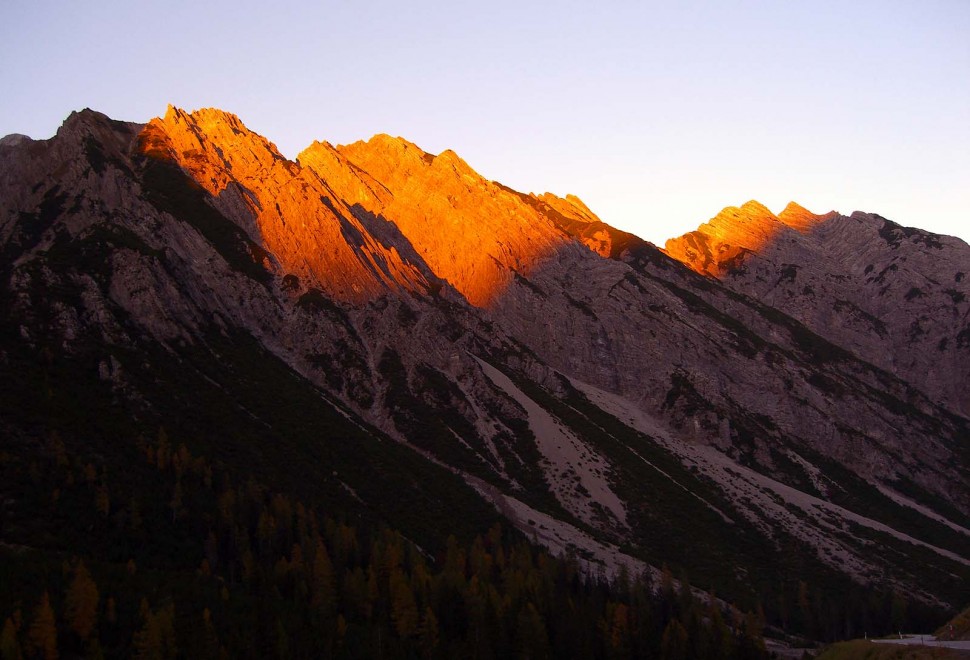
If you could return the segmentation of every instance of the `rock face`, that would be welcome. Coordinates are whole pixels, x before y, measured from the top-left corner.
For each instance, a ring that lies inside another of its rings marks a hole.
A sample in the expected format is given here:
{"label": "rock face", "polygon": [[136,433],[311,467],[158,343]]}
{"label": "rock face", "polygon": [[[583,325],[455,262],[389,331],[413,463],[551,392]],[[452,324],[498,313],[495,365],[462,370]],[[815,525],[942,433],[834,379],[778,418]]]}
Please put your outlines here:
{"label": "rock face", "polygon": [[394,246],[381,243],[361,224],[347,204],[313,172],[283,158],[269,141],[250,132],[234,115],[210,108],[190,114],[170,107],[164,118],[151,120],[139,137],[139,150],[148,157],[177,165],[213,197],[216,208],[242,228],[273,257],[272,267],[284,275],[295,275],[306,286],[319,288],[339,300],[362,302],[390,290],[425,291],[431,286],[425,272]]}
{"label": "rock face", "polygon": [[393,224],[437,275],[451,284],[474,306],[487,307],[504,292],[516,276],[527,276],[543,261],[568,242],[567,237],[543,217],[542,213],[516,193],[482,178],[451,150],[435,156],[402,139],[379,134],[368,141],[335,148],[325,143],[316,143],[299,155],[299,162],[333,185],[336,192],[363,215]]}
{"label": "rock face", "polygon": [[759,253],[772,244],[786,240],[795,240],[795,233],[806,233],[813,227],[833,215],[816,216],[792,201],[778,217],[757,201],[750,201],[739,207],[728,207],[708,222],[701,225],[696,231],[668,240],[665,246],[665,252],[701,274],[717,277],[741,266],[748,255]]}
{"label": "rock face", "polygon": [[729,208],[695,231],[667,242],[666,252],[699,273],[714,277],[733,290],[756,299],[793,317],[819,335],[917,387],[935,401],[962,415],[970,414],[970,397],[965,384],[970,371],[970,282],[966,281],[970,249],[962,240],[900,226],[877,215],[858,212],[848,216],[832,213],[819,217],[792,203],[777,217],[753,201],[737,209]]}
{"label": "rock face", "polygon": [[[970,486],[966,382],[968,246],[863,214],[816,216],[793,204],[777,217],[755,202],[726,212],[663,250],[604,223],[576,197],[523,194],[482,178],[450,150],[435,156],[402,139],[383,136],[341,147],[317,141],[292,162],[225,111],[173,109],[144,125],[117,122],[92,111],[75,112],[51,141],[0,140],[0,395],[0,428],[22,439],[57,432],[76,451],[121,452],[127,441],[105,418],[134,436],[166,426],[194,448],[232,465],[247,455],[288,486],[319,489],[326,501],[426,538],[442,518],[478,519],[486,502],[522,531],[558,551],[577,552],[608,570],[673,564],[731,597],[787,602],[809,569],[836,602],[846,589],[902,591],[933,607],[958,602],[970,576]],[[49,394],[7,386],[24,378]],[[48,402],[90,400],[86,407]]]}

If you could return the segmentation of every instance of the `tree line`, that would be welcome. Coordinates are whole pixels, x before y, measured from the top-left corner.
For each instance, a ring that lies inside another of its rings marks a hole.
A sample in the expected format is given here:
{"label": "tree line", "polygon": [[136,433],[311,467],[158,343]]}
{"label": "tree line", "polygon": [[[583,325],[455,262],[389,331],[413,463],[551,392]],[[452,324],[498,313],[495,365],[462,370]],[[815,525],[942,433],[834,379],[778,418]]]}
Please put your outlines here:
{"label": "tree line", "polygon": [[71,456],[54,433],[43,451],[29,458],[1,456],[5,473],[14,467],[37,476],[40,487],[26,494],[18,522],[31,540],[56,535],[46,551],[10,554],[1,609],[0,658],[71,657],[206,658],[241,657],[318,658],[626,658],[764,658],[763,615],[725,605],[711,593],[700,596],[665,570],[659,578],[620,571],[614,578],[584,573],[576,556],[553,557],[514,530],[497,525],[470,539],[447,538],[436,547],[421,548],[387,525],[355,521],[249,479],[235,484],[226,470],[172,443],[162,429],[156,438],[138,440],[139,465],[121,475]]}

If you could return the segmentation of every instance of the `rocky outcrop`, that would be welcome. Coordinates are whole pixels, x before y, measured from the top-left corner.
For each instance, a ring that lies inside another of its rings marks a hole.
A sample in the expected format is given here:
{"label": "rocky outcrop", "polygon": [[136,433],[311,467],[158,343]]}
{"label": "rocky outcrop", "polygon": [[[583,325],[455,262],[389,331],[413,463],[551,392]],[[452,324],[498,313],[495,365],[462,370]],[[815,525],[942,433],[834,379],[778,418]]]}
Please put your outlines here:
{"label": "rocky outcrop", "polygon": [[304,289],[319,288],[339,300],[361,302],[372,299],[390,289],[426,292],[432,284],[427,270],[391,245],[385,245],[367,230],[339,195],[312,171],[282,157],[271,142],[249,131],[236,116],[212,108],[189,113],[170,107],[164,118],[151,120],[139,138],[139,150],[150,158],[176,164],[213,197],[216,208],[242,228],[271,255],[273,263],[266,265],[280,274],[296,276]]}
{"label": "rocky outcrop", "polygon": [[752,200],[739,207],[727,207],[712,219],[694,231],[666,241],[665,252],[702,275],[717,277],[741,267],[749,255],[758,253],[773,243],[798,241],[798,234],[806,232],[829,216],[818,216],[792,202],[777,216],[760,203]]}
{"label": "rocky outcrop", "polygon": [[486,307],[502,294],[516,277],[528,276],[539,264],[568,242],[567,237],[546,219],[538,208],[524,200],[522,195],[483,178],[451,150],[435,156],[400,138],[378,135],[370,140],[336,148],[324,143],[316,143],[300,154],[299,161],[333,186],[336,193],[362,215],[393,224],[434,272],[460,292],[473,306]]}
{"label": "rocky outcrop", "polygon": [[965,277],[970,267],[970,248],[961,240],[900,226],[877,215],[857,212],[848,217],[833,213],[818,217],[792,203],[777,217],[751,201],[738,209],[729,208],[694,232],[668,242],[665,251],[698,272],[717,278],[726,286],[790,315],[824,338],[908,382],[955,412],[970,415],[970,397],[964,384],[970,371],[970,284]]}

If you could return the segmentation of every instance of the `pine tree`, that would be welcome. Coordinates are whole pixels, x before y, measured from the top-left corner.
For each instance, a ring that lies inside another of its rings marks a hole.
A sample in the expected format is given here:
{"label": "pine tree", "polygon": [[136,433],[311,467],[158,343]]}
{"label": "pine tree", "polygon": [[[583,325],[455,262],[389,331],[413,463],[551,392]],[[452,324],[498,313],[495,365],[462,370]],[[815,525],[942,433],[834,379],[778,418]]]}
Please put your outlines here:
{"label": "pine tree", "polygon": [[135,633],[132,640],[135,651],[134,657],[140,660],[160,660],[162,657],[162,645],[160,628],[153,613],[149,610],[147,613],[143,627]]}
{"label": "pine tree", "polygon": [[334,572],[326,547],[318,537],[314,550],[314,554],[311,572],[311,603],[325,619],[331,617],[334,611],[335,597]]}
{"label": "pine tree", "polygon": [[547,631],[540,615],[531,602],[525,605],[520,611],[517,620],[517,648],[518,656],[523,660],[538,660],[549,657],[549,647]]}
{"label": "pine tree", "polygon": [[372,565],[368,567],[367,575],[366,594],[366,615],[369,620],[374,615],[375,609],[378,606],[380,598],[380,590],[377,576],[377,572]]}
{"label": "pine tree", "polygon": [[890,615],[890,620],[893,632],[900,632],[906,627],[907,619],[907,604],[904,596],[897,591],[893,591],[891,598]]}
{"label": "pine tree", "polygon": [[453,535],[449,535],[446,541],[446,552],[443,570],[443,575],[447,582],[455,586],[463,584],[465,577],[465,554]]}
{"label": "pine tree", "polygon": [[672,619],[668,624],[664,630],[661,642],[661,658],[664,660],[687,660],[689,651],[689,643],[687,631],[681,623],[676,619]]}
{"label": "pine tree", "polygon": [[803,634],[812,637],[815,631],[814,618],[809,600],[808,589],[808,585],[803,581],[799,581],[797,601],[800,629]]}
{"label": "pine tree", "polygon": [[75,568],[74,577],[67,591],[65,604],[66,610],[66,618],[68,625],[79,637],[82,641],[87,641],[95,627],[97,618],[99,595],[97,587],[90,575],[83,561],[79,560]]}
{"label": "pine tree", "polygon": [[171,450],[167,434],[164,427],[160,427],[158,433],[158,447],[156,453],[157,466],[159,470],[164,471],[168,468],[170,462]]}
{"label": "pine tree", "polygon": [[675,614],[676,592],[672,573],[666,564],[663,564],[659,592],[659,610],[660,620],[663,622],[669,621]]}
{"label": "pine tree", "polygon": [[58,659],[57,634],[54,612],[50,604],[49,595],[45,590],[34,613],[34,617],[28,632],[28,637],[31,645],[36,651],[41,656],[46,660],[54,660]]}
{"label": "pine tree", "polygon": [[205,557],[209,562],[210,569],[217,570],[219,566],[219,548],[218,541],[214,533],[210,530],[205,541],[204,548]]}
{"label": "pine tree", "polygon": [[726,657],[730,655],[732,651],[732,636],[730,630],[724,621],[720,606],[717,601],[712,589],[708,595],[708,603],[709,607],[707,616],[710,629],[711,643],[710,647],[713,654],[719,657]]}
{"label": "pine tree", "polygon": [[102,517],[107,517],[110,512],[110,498],[107,486],[103,481],[96,489],[95,502],[96,509]]}
{"label": "pine tree", "polygon": [[337,618],[337,633],[338,641],[342,642],[346,636],[347,630],[347,623],[345,618],[341,613]]}
{"label": "pine tree", "polygon": [[290,658],[290,640],[289,635],[279,618],[277,618],[275,631],[276,651],[277,658]]}
{"label": "pine tree", "polygon": [[66,467],[68,464],[68,460],[66,447],[58,432],[55,430],[51,430],[49,435],[48,444],[48,448],[54,457],[56,464],[60,467]]}
{"label": "pine tree", "polygon": [[425,609],[424,617],[423,615],[419,633],[420,647],[422,652],[422,656],[427,659],[433,657],[439,642],[439,629],[438,620],[430,606]]}
{"label": "pine tree", "polygon": [[22,654],[19,642],[17,636],[17,628],[12,618],[8,617],[5,621],[3,627],[2,632],[0,632],[0,659],[5,660],[21,660]]}
{"label": "pine tree", "polygon": [[417,632],[419,620],[417,605],[409,582],[400,569],[394,569],[389,578],[391,606],[391,617],[399,636],[406,639],[412,636]]}
{"label": "pine tree", "polygon": [[629,607],[622,603],[608,606],[607,611],[613,610],[610,617],[609,636],[609,644],[612,652],[611,656],[617,658],[622,658],[629,657],[630,653],[629,624]]}
{"label": "pine tree", "polygon": [[174,524],[184,513],[182,487],[180,478],[177,478],[175,484],[172,497],[169,504],[172,512],[172,518]]}
{"label": "pine tree", "polygon": [[203,643],[204,647],[203,649],[204,657],[214,660],[218,658],[220,645],[217,633],[211,618],[211,611],[206,607],[203,611],[204,637]]}
{"label": "pine tree", "polygon": [[155,613],[147,606],[147,602],[143,600],[142,607],[145,622],[142,628],[134,635],[133,642],[136,652],[135,657],[141,660],[169,660],[177,657],[177,651],[174,627],[174,605],[170,604]]}
{"label": "pine tree", "polygon": [[349,615],[364,618],[369,617],[368,592],[368,584],[367,577],[359,566],[345,573],[343,581],[343,607]]}
{"label": "pine tree", "polygon": [[752,655],[756,656],[765,650],[763,635],[763,621],[757,614],[749,612],[745,617],[744,636],[744,646],[752,650]]}
{"label": "pine tree", "polygon": [[141,515],[140,508],[138,501],[135,497],[132,497],[129,504],[128,511],[128,523],[129,527],[132,532],[137,532],[141,530],[143,520]]}
{"label": "pine tree", "polygon": [[86,660],[104,660],[104,655],[103,650],[97,637],[92,637],[87,645],[85,656]]}

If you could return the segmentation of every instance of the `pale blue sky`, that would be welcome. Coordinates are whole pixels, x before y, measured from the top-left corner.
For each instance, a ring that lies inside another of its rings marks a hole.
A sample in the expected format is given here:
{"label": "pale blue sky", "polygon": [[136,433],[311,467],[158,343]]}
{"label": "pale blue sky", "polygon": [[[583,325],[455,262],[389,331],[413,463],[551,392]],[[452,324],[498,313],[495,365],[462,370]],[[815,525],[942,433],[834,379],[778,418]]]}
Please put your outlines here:
{"label": "pale blue sky", "polygon": [[164,112],[168,102],[189,109],[214,105],[235,113],[292,158],[315,139],[345,144],[381,132],[404,136],[434,154],[451,147],[484,175],[526,192],[575,193],[606,221],[658,243],[696,227],[724,207],[756,198],[777,212],[792,198],[815,212],[868,210],[906,224],[970,239],[970,0],[690,2],[402,2],[204,2],[3,0],[0,11],[0,135],[13,132],[48,138],[70,111],[89,106],[120,120],[145,121]]}

